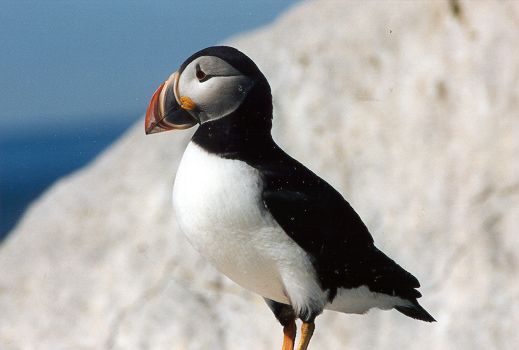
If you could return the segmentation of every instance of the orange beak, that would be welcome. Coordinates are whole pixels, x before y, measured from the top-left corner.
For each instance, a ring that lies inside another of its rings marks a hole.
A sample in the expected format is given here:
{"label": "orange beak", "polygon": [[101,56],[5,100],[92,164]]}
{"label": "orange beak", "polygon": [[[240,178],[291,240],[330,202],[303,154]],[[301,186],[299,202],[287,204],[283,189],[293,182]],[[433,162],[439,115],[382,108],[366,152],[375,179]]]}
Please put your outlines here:
{"label": "orange beak", "polygon": [[176,71],[168,80],[160,85],[153,95],[147,108],[145,120],[145,134],[151,134],[171,130],[187,129],[199,123],[194,116],[188,111],[194,109],[194,104],[185,103],[186,97],[178,98],[178,81],[179,75]]}

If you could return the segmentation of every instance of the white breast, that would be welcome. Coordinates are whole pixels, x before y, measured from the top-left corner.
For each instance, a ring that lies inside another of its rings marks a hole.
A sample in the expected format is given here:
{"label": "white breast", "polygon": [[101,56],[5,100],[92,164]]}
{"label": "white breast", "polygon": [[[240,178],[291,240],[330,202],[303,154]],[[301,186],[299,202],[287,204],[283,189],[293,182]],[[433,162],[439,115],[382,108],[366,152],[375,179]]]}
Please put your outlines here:
{"label": "white breast", "polygon": [[194,143],[190,143],[185,152],[177,173],[173,194],[174,210],[181,229],[196,249],[219,270],[240,285],[265,297],[281,302],[288,303],[287,293],[294,308],[305,308],[309,304],[324,303],[325,297],[316,281],[315,272],[305,252],[285,234],[265,208],[261,199],[262,182],[258,171],[244,162],[237,160],[225,159],[208,153]]}

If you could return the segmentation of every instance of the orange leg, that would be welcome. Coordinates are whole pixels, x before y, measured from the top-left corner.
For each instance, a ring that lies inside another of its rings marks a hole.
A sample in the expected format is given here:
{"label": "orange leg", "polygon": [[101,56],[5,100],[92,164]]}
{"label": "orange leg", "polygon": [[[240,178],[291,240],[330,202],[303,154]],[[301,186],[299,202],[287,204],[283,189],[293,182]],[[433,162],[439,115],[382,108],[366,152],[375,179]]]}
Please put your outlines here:
{"label": "orange leg", "polygon": [[294,350],[295,341],[296,335],[297,330],[295,321],[292,321],[284,326],[283,330],[284,336],[283,344],[282,346],[282,350]]}
{"label": "orange leg", "polygon": [[297,350],[307,350],[310,340],[313,334],[315,327],[315,325],[312,321],[311,323],[303,322],[303,323],[301,327],[301,337]]}

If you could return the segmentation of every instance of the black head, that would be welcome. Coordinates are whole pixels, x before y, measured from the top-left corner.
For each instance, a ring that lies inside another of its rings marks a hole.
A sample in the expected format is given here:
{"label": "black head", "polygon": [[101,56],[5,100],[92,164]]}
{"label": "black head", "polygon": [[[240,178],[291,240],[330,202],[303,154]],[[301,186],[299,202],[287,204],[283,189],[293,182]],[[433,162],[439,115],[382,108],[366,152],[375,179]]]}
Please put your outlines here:
{"label": "black head", "polygon": [[269,83],[254,62],[248,57],[237,49],[226,46],[215,46],[203,49],[189,57],[169,79],[159,87],[153,96],[147,111],[145,126],[147,134],[174,129],[184,129],[199,123],[202,129],[228,125],[236,137],[240,133],[270,133],[272,113],[272,100]]}

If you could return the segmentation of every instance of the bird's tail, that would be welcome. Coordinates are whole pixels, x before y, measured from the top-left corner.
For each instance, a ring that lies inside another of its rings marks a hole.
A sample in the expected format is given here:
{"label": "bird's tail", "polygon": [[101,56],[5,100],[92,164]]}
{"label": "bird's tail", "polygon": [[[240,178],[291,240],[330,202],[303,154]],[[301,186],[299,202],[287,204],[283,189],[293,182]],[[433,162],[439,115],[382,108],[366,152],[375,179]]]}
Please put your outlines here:
{"label": "bird's tail", "polygon": [[395,306],[395,309],[405,315],[415,319],[420,320],[427,322],[436,322],[436,321],[416,300],[410,300],[412,304],[413,305],[407,306]]}

